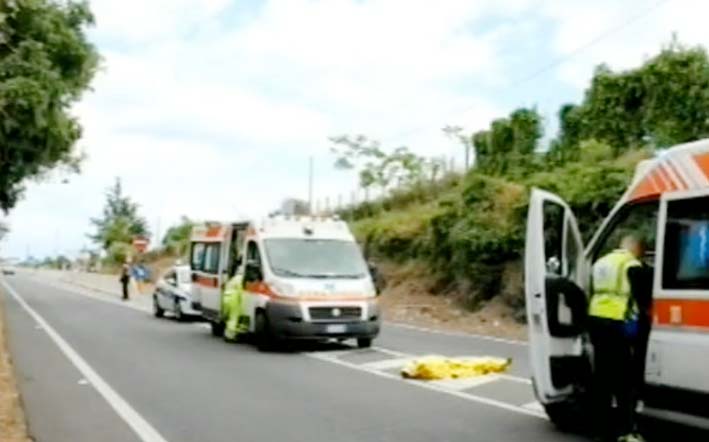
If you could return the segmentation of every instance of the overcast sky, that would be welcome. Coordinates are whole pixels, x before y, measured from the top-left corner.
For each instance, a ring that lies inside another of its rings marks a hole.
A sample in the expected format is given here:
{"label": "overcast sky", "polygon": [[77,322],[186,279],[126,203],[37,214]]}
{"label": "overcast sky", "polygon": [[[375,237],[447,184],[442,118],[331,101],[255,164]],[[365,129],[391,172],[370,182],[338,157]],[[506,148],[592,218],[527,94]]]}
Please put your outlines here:
{"label": "overcast sky", "polygon": [[85,235],[90,229],[89,218],[101,213],[104,189],[120,176],[128,194],[138,202],[154,233],[162,233],[183,214],[196,219],[227,219],[262,216],[289,196],[307,198],[307,168],[309,155],[315,157],[315,198],[348,199],[357,182],[353,174],[333,170],[328,136],[364,133],[391,149],[403,145],[425,155],[461,155],[461,149],[440,131],[447,123],[478,131],[518,106],[536,106],[545,118],[547,136],[553,135],[557,110],[562,103],[579,101],[596,64],[604,62],[617,69],[635,66],[657,51],[676,32],[683,43],[709,45],[709,3],[691,0],[554,0],[252,0],[92,0],[97,25],[89,33],[103,56],[102,70],[75,111],[84,126],[84,135],[78,146],[88,155],[80,175],[55,174],[40,183],[29,183],[25,197],[6,219],[12,229],[0,249],[3,256],[74,254],[83,246],[91,246]]}

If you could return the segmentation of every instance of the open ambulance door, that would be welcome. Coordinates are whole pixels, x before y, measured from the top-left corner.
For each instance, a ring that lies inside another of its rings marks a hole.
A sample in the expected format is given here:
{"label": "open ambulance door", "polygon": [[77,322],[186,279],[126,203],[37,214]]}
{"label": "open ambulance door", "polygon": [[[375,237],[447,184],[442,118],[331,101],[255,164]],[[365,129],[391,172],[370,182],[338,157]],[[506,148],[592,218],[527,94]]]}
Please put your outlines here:
{"label": "open ambulance door", "polygon": [[587,286],[589,267],[584,258],[584,248],[576,221],[568,205],[556,195],[533,188],[530,200],[527,224],[525,256],[525,281],[526,305],[529,335],[530,360],[535,390],[538,399],[545,407],[552,420],[556,421],[553,411],[554,407],[568,409],[569,402],[576,401],[590,371],[589,360],[583,344],[588,301],[583,287]]}

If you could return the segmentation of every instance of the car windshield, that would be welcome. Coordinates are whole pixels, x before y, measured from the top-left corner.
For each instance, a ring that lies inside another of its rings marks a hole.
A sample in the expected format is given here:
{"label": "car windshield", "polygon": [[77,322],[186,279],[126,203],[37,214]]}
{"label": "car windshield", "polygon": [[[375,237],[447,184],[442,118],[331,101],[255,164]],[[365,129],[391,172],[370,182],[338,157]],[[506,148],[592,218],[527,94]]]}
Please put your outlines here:
{"label": "car windshield", "polygon": [[191,272],[189,268],[185,267],[176,268],[177,281],[179,284],[190,283],[191,281]]}
{"label": "car windshield", "polygon": [[367,273],[367,267],[358,247],[354,242],[338,240],[304,239],[268,239],[264,241],[267,255],[272,269],[276,275],[285,277],[358,278],[364,277]]}

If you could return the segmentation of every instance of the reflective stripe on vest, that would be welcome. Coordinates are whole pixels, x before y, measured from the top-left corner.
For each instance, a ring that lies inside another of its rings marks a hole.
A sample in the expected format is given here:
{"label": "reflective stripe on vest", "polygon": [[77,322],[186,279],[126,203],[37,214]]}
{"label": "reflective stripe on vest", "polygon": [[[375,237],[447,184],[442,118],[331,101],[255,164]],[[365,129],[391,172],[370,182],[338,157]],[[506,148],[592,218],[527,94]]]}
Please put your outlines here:
{"label": "reflective stripe on vest", "polygon": [[593,267],[593,284],[594,290],[589,309],[589,315],[592,316],[616,320],[625,320],[628,315],[631,293],[630,284],[627,274],[629,268],[641,266],[641,262],[626,250],[616,250],[598,260]]}

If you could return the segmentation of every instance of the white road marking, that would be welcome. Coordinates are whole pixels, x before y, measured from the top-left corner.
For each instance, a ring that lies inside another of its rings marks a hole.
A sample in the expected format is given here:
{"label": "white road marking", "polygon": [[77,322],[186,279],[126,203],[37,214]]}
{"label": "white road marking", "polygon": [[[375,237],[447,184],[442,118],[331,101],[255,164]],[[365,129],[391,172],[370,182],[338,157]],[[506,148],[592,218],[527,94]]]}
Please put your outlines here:
{"label": "white road marking", "polygon": [[[52,281],[44,280],[39,283],[47,285],[92,299],[143,312],[152,313],[152,309],[148,307],[144,307],[112,297],[108,292],[78,283],[55,279]],[[104,294],[98,295],[93,292],[100,292]],[[34,275],[30,275],[30,278],[35,279]],[[148,295],[135,295],[138,296],[150,296]]]}
{"label": "white road marking", "polygon": [[538,411],[480,396],[465,392],[455,390],[429,382],[424,381],[408,380],[389,372],[368,368],[366,364],[359,364],[348,362],[328,354],[329,352],[325,351],[323,352],[317,352],[305,353],[306,356],[352,369],[372,374],[374,375],[420,387],[426,389],[443,393],[457,397],[461,399],[486,405],[517,413],[542,419],[547,419],[546,415]]}
{"label": "white road marking", "polygon": [[89,383],[89,381],[83,378],[79,380],[78,380],[77,384],[82,385],[88,385]]}
{"label": "white road marking", "polygon": [[410,357],[405,358],[396,358],[359,364],[358,365],[369,370],[388,370],[396,368],[400,368],[407,364],[416,358]]}
{"label": "white road marking", "polygon": [[523,341],[496,337],[462,332],[447,331],[418,326],[397,322],[385,321],[385,326],[392,326],[409,329],[430,333],[451,336],[473,338],[508,344],[525,346],[529,343]]}
{"label": "white road marking", "polygon": [[502,379],[521,383],[529,385],[532,385],[532,381],[530,379],[502,373],[503,374],[497,374],[498,377]]}
{"label": "white road marking", "polygon": [[499,380],[499,377],[492,375],[486,375],[482,376],[456,379],[450,379],[431,381],[427,382],[436,385],[446,389],[460,391],[490,383]]}
{"label": "white road marking", "polygon": [[397,351],[384,348],[376,346],[372,347],[372,349],[376,351],[398,357],[412,357],[412,355]]}
{"label": "white road marking", "polygon": [[542,413],[544,413],[544,408],[541,403],[538,402],[538,401],[535,401],[522,405],[522,407],[527,409],[536,411]]}
{"label": "white road marking", "polygon": [[151,425],[96,372],[46,321],[43,317],[36,312],[6,281],[1,280],[2,285],[26,312],[39,324],[43,327],[50,338],[84,377],[87,381],[91,383],[98,392],[137,435],[143,442],[167,442],[152,425]]}

